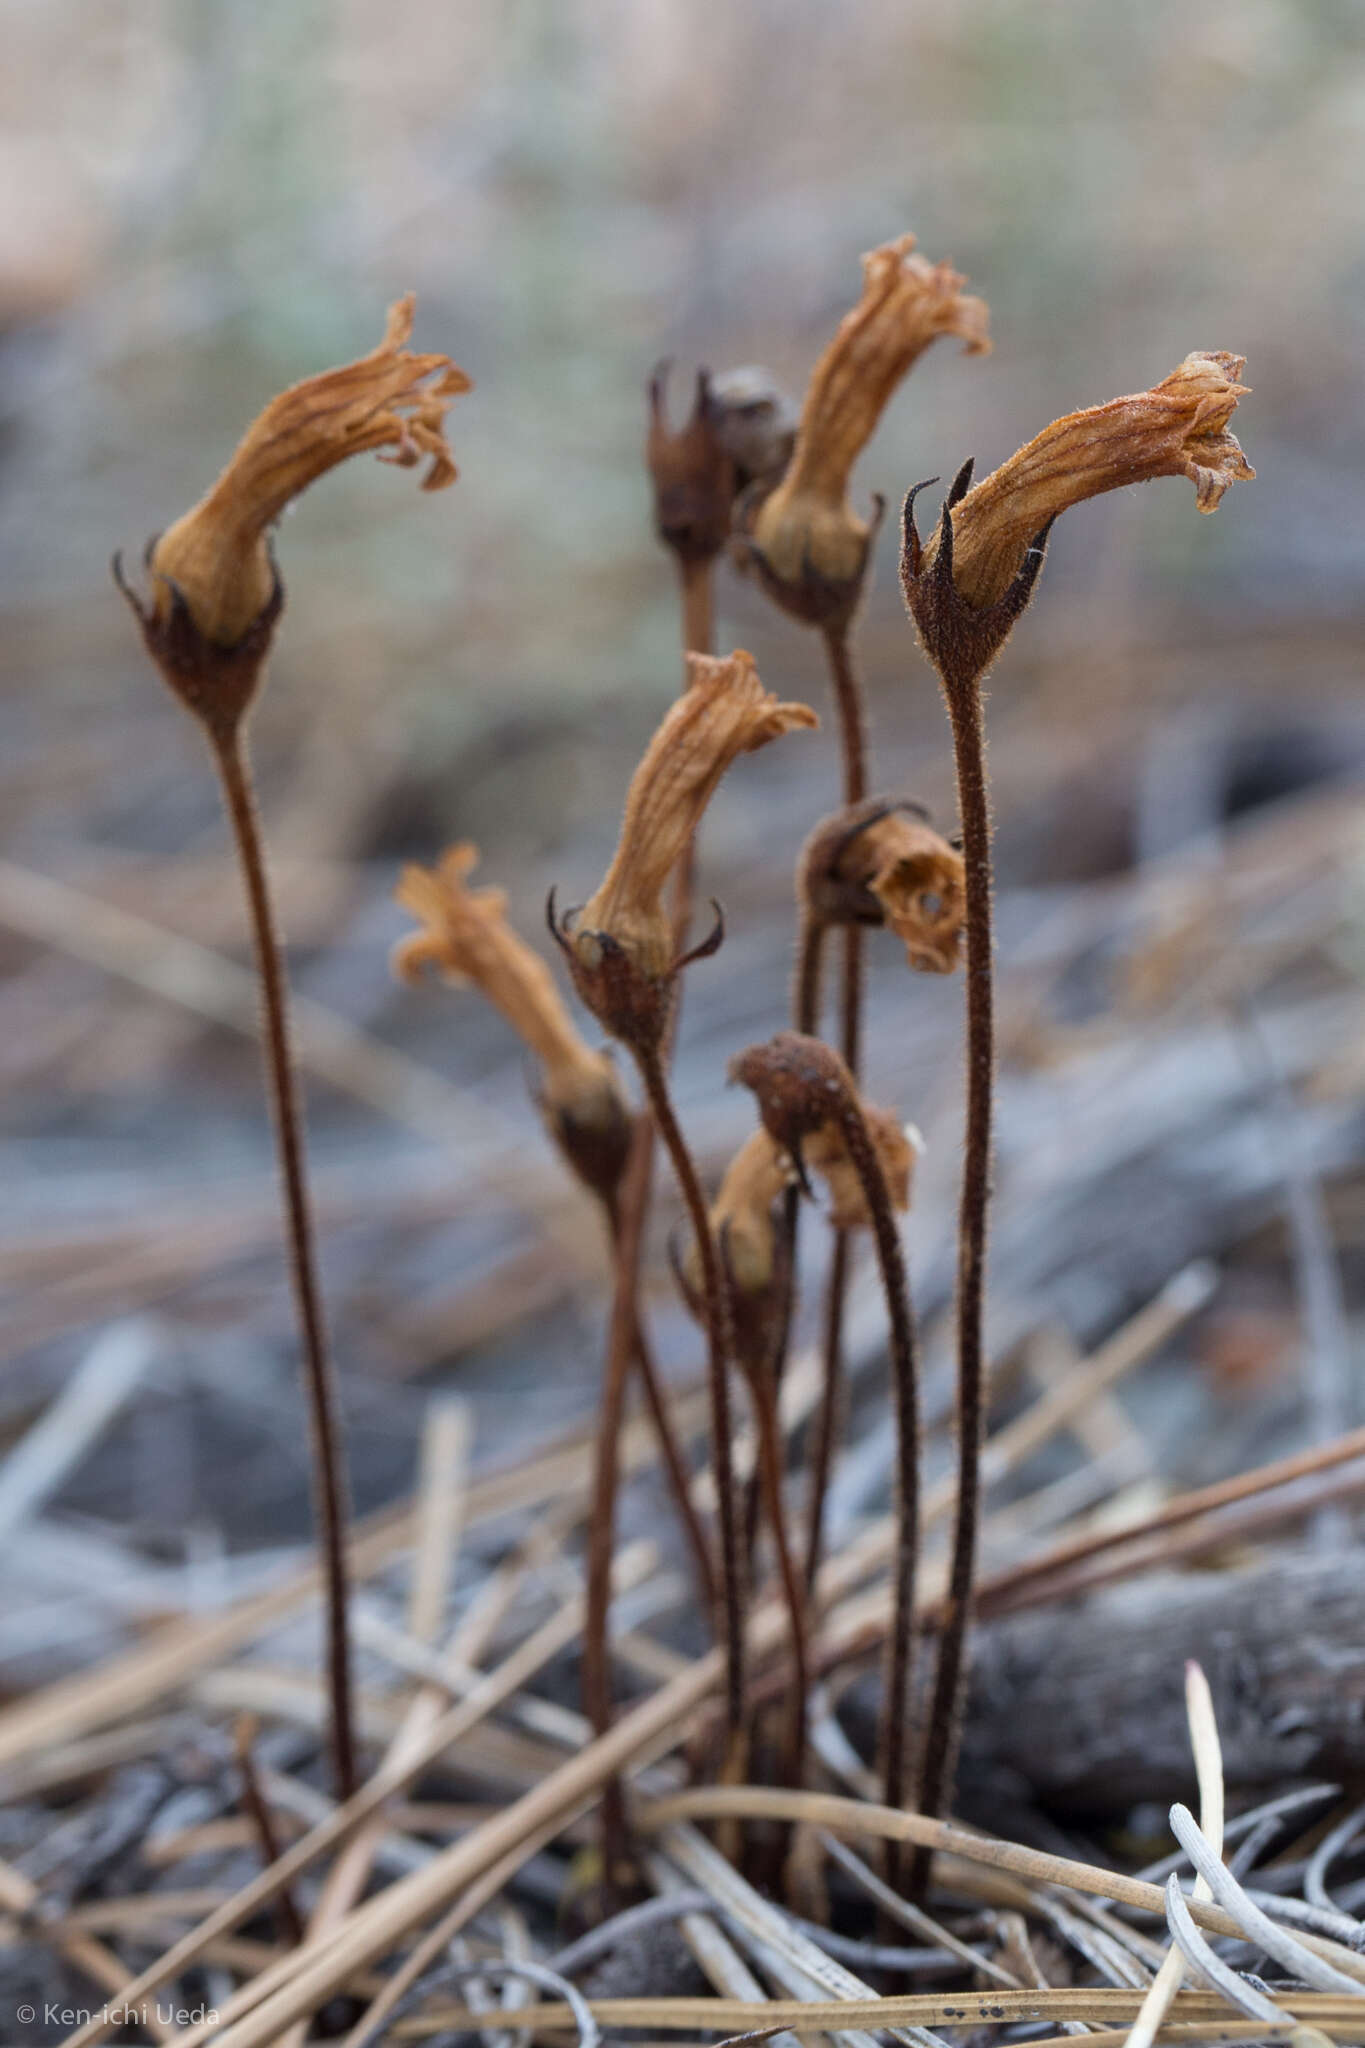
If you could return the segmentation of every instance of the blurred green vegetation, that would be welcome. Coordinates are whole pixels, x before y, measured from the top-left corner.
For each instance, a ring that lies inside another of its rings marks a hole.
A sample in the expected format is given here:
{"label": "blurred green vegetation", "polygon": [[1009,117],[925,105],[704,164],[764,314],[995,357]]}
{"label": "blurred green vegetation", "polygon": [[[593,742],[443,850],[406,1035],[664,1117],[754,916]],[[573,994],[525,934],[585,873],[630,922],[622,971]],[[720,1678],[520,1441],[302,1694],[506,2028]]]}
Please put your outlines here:
{"label": "blurred green vegetation", "polygon": [[[330,479],[290,518],[281,546],[292,611],[280,668],[333,689],[378,759],[454,757],[497,720],[576,721],[627,695],[661,702],[674,677],[672,584],[651,538],[640,458],[643,377],[660,354],[691,366],[765,360],[794,390],[857,286],[860,251],[909,225],[931,256],[950,255],[992,303],[997,347],[985,363],[934,350],[894,402],[858,483],[889,495],[972,454],[989,465],[1055,413],[1151,383],[1193,346],[1243,351],[1255,394],[1238,423],[1262,478],[1205,522],[1175,484],[1106,500],[1058,530],[1047,597],[1023,630],[1032,646],[1142,646],[1199,631],[1355,617],[1365,534],[1358,479],[1365,447],[1365,12],[1333,0],[1152,0],[1141,9],[1003,0],[855,0],[837,10],[802,0],[478,0],[447,9],[416,0],[108,0],[6,0],[5,178],[0,231],[3,405],[0,602],[11,625],[8,683],[107,711],[147,685],[104,575],[112,545],[134,551],[203,489],[255,408],[281,383],[372,345],[391,297],[417,289],[420,345],[447,347],[477,380],[451,420],[462,479],[445,498],[423,499],[403,476],[359,465]],[[730,578],[721,632],[801,672],[807,651]],[[890,641],[899,603],[885,539],[869,629]]]}

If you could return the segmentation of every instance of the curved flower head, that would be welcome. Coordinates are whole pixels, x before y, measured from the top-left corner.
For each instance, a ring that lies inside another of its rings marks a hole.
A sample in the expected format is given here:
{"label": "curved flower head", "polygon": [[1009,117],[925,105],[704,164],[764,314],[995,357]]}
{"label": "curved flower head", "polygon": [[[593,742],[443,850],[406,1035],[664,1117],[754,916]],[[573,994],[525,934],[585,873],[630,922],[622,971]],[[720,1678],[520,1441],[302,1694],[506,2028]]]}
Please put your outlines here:
{"label": "curved flower head", "polygon": [[846,1063],[832,1046],[808,1034],[782,1030],[765,1043],[752,1045],[730,1062],[729,1077],[754,1092],[764,1130],[787,1155],[800,1182],[809,1191],[807,1167],[813,1166],[824,1177],[830,1192],[833,1221],[841,1228],[874,1227],[864,1180],[881,1178],[892,1208],[903,1210],[909,1206],[911,1170],[920,1143],[918,1133],[900,1123],[894,1113],[865,1103]]}
{"label": "curved flower head", "polygon": [[380,458],[409,468],[428,461],[423,489],[438,490],[452,482],[457,472],[444,436],[444,418],[452,397],[471,388],[469,378],[442,353],[412,354],[404,347],[413,326],[415,299],[409,294],[390,308],[384,337],[370,355],[299,382],[273,399],[248,430],[223,473],[203,499],[161,535],[149,555],[157,613],[164,622],[178,592],[200,634],[216,648],[236,647],[273,601],[276,581],[267,535],[290,501],[327,471],[357,453],[385,451]]}
{"label": "curved flower head", "polygon": [[812,914],[828,923],[884,925],[902,940],[912,970],[948,974],[957,966],[965,907],[964,867],[961,853],[937,832],[912,803],[873,797],[836,813],[816,827],[803,851],[798,887]]}
{"label": "curved flower head", "polygon": [[496,888],[469,888],[468,878],[480,858],[477,847],[466,841],[450,847],[433,870],[412,864],[405,867],[394,895],[418,921],[420,929],[395,946],[393,972],[412,983],[434,968],[452,983],[474,985],[512,1026],[541,1067],[540,1104],[551,1132],[576,1172],[601,1194],[613,1190],[625,1161],[631,1118],[611,1058],[587,1045],[574,1027],[547,966],[506,922],[506,893]]}
{"label": "curved flower head", "polygon": [[[1060,513],[1089,498],[1126,485],[1171,476],[1187,476],[1195,485],[1198,510],[1213,513],[1231,484],[1256,476],[1228,423],[1248,388],[1239,382],[1246,359],[1226,352],[1192,352],[1174,371],[1149,390],[1070,414],[1052,423],[958,501],[952,509],[952,573],[957,595],[978,611],[1000,603],[1019,574],[1032,543]],[[937,534],[926,543],[920,575],[931,567],[940,542]]]}
{"label": "curved flower head", "polygon": [[915,236],[908,234],[863,256],[863,290],[859,303],[846,315],[811,375],[790,464],[778,485],[746,515],[754,556],[771,594],[796,614],[820,624],[857,600],[873,528],[854,513],[847,499],[850,474],[892,393],[921,353],[939,336],[957,335],[971,354],[988,351],[989,310],[982,299],[963,295],[964,278],[945,262],[934,264],[914,253]]}
{"label": "curved flower head", "polygon": [[665,887],[726,770],[740,755],[754,751],[790,731],[818,727],[818,716],[804,704],[782,701],[763,688],[750,654],[740,649],[724,659],[689,654],[689,684],[664,717],[631,781],[617,850],[601,886],[572,920],[569,935],[562,939],[581,996],[612,1035],[632,1039],[642,1030],[661,1030],[664,1004],[653,999],[669,980],[674,966],[672,924],[663,900]]}

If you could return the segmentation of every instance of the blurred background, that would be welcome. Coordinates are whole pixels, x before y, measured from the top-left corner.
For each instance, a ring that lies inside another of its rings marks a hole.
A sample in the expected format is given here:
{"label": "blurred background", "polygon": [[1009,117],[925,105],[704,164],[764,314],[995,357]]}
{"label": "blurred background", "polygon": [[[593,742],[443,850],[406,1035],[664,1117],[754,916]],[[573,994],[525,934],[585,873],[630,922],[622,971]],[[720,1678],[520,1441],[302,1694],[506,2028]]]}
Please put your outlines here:
{"label": "blurred background", "polygon": [[[676,583],[653,536],[641,455],[646,375],[669,356],[680,409],[696,365],[766,364],[794,396],[858,286],[860,252],[909,228],[991,301],[995,353],[972,361],[941,343],[906,380],[860,468],[856,499],[1001,458],[1056,414],[1154,383],[1194,347],[1244,352],[1254,393],[1235,423],[1260,477],[1203,520],[1183,482],[1110,496],[1068,517],[993,689],[1005,1024],[993,1334],[1002,1358],[1043,1331],[1089,1345],[1198,1256],[1218,1261],[1213,1300],[1130,1396],[1169,1474],[1197,1477],[1355,1415],[1357,1272],[1365,1215],[1361,635],[1365,549],[1365,17],[1345,0],[1152,0],[1140,10],[1006,0],[696,0],[237,1],[5,0],[0,153],[0,1209],[0,1443],[12,1451],[71,1388],[47,1463],[0,1475],[0,1523],[14,1538],[0,1634],[0,1679],[15,1687],[97,1656],[151,1619],[239,1592],[306,1536],[306,1465],[237,887],[200,738],[154,679],[108,573],[202,493],[254,413],[284,383],[371,348],[398,293],[417,291],[416,347],[447,349],[475,380],[449,420],[460,481],[433,499],[401,472],[358,462],[330,477],[289,516],[279,544],[289,601],[255,744],[300,997],[325,1264],[363,1508],[407,1487],[423,1402],[433,1385],[474,1395],[483,1457],[583,1414],[600,1356],[602,1254],[541,1137],[515,1046],[473,996],[392,986],[397,867],[469,835],[532,934],[549,884],[580,902],[610,853],[628,772],[678,682]],[[832,729],[740,765],[707,821],[702,883],[727,903],[730,939],[689,981],[678,1095],[710,1176],[749,1129],[750,1105],[723,1089],[725,1058],[784,1020],[796,851],[838,789]],[[897,948],[874,948],[868,1085],[928,1135],[910,1240],[942,1413],[959,1117],[959,982],[908,981]],[[902,612],[887,533],[862,631],[879,784],[953,814],[943,716]],[[825,705],[819,643],[722,570],[720,644],[750,646],[769,685]],[[661,1259],[674,1199],[664,1187],[652,1285],[665,1361],[685,1379],[699,1360]],[[881,1310],[862,1294],[854,1342],[875,1391]]]}

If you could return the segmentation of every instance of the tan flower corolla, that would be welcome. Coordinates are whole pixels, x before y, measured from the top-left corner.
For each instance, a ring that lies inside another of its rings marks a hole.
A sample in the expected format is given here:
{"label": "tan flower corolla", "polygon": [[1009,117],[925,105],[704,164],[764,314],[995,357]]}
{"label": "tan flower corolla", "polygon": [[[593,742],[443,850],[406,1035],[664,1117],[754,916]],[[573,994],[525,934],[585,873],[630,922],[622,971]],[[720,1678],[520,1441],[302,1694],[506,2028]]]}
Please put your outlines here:
{"label": "tan flower corolla", "polygon": [[[750,1135],[729,1164],[709,1214],[714,1234],[724,1245],[731,1275],[740,1292],[756,1295],[772,1283],[777,1256],[775,1205],[795,1179],[789,1157],[762,1127]],[[701,1276],[694,1249],[698,1284]]]}
{"label": "tan flower corolla", "polygon": [[380,458],[408,468],[430,458],[423,489],[436,490],[452,482],[457,472],[444,436],[444,419],[452,397],[470,388],[470,379],[442,353],[415,354],[403,348],[412,330],[415,300],[410,294],[393,304],[381,344],[360,360],[301,381],[272,400],[248,430],[222,475],[203,499],[159,537],[150,558],[158,615],[165,620],[179,591],[199,632],[218,648],[238,644],[270,605],[276,587],[267,534],[291,500],[327,471],[357,453],[391,450]]}
{"label": "tan flower corolla", "polygon": [[[1195,483],[1199,511],[1211,513],[1232,483],[1256,476],[1228,424],[1247,388],[1238,381],[1246,359],[1225,352],[1193,352],[1154,388],[1068,415],[1051,424],[969,492],[953,508],[953,583],[959,597],[975,609],[988,608],[1004,597],[1023,564],[1028,545],[1062,512],[1088,498],[1127,485],[1169,476],[1185,476]],[[926,543],[917,573],[923,579],[937,554],[938,530]]]}
{"label": "tan flower corolla", "polygon": [[777,486],[752,515],[751,535],[771,576],[796,588],[813,572],[826,585],[855,585],[861,575],[871,527],[853,513],[847,494],[851,471],[893,392],[920,354],[939,336],[957,335],[971,354],[989,350],[989,312],[985,301],[961,293],[965,279],[946,262],[934,264],[914,253],[915,236],[908,234],[863,256],[863,289],[859,303],[847,314],[811,374],[790,465]]}
{"label": "tan flower corolla", "polygon": [[393,956],[393,971],[406,981],[417,981],[432,967],[454,982],[473,984],[512,1026],[541,1064],[543,1106],[550,1117],[566,1117],[586,1130],[615,1130],[626,1113],[614,1066],[608,1056],[587,1046],[575,1028],[545,963],[506,922],[506,893],[496,888],[469,889],[466,880],[479,860],[478,848],[465,841],[449,848],[433,871],[414,864],[405,866],[395,893],[397,901],[417,918],[421,929],[396,945]]}
{"label": "tan flower corolla", "polygon": [[662,901],[665,886],[727,768],[741,755],[756,750],[790,731],[819,726],[816,714],[804,704],[781,701],[762,686],[750,654],[739,649],[724,659],[688,654],[690,684],[665,715],[630,783],[618,847],[602,885],[574,919],[569,945],[578,974],[594,975],[602,964],[605,941],[650,981],[666,977],[673,963],[672,923]]}
{"label": "tan flower corolla", "polygon": [[[803,1161],[823,1177],[829,1191],[831,1220],[838,1229],[850,1230],[873,1227],[859,1174],[849,1156],[841,1125],[833,1119],[814,1130],[803,1142]],[[894,1112],[863,1102],[862,1109],[894,1208],[904,1213],[909,1207],[913,1165],[919,1149],[918,1133],[901,1123]]]}
{"label": "tan flower corolla", "polygon": [[798,886],[814,917],[827,923],[881,925],[895,932],[905,946],[910,967],[921,972],[950,973],[957,967],[965,908],[965,881],[962,855],[907,802],[874,797],[838,812],[815,828],[803,852]]}

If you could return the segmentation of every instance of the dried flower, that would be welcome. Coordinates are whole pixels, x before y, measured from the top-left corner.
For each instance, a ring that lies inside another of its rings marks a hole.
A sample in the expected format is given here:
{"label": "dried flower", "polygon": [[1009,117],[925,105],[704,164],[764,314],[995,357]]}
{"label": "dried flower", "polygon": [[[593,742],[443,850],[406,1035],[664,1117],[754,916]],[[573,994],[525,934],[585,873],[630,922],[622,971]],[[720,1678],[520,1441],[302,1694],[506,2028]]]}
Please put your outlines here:
{"label": "dried flower", "polygon": [[[793,1181],[794,1173],[787,1153],[761,1128],[752,1133],[731,1160],[710,1210],[712,1233],[725,1250],[732,1282],[743,1294],[759,1294],[771,1287],[777,1265],[778,1247],[774,1208]],[[691,1247],[685,1272],[690,1294],[701,1295],[700,1261],[696,1246]]]}
{"label": "dried flower", "polygon": [[963,278],[946,263],[933,264],[913,253],[916,238],[908,234],[863,256],[864,287],[859,304],[846,316],[812,373],[790,464],[777,487],[759,501],[746,504],[743,515],[753,557],[771,594],[797,615],[819,625],[847,614],[857,600],[874,528],[854,514],[847,497],[851,471],[891,395],[919,355],[941,334],[963,338],[967,354],[988,351],[988,308],[983,300],[962,295]]}
{"label": "dried flower", "polygon": [[399,903],[416,917],[422,929],[397,943],[393,957],[394,972],[411,982],[433,967],[453,982],[473,984],[506,1019],[537,1058],[541,1072],[539,1103],[551,1132],[576,1172],[601,1195],[611,1193],[619,1180],[629,1142],[631,1117],[610,1057],[587,1046],[575,1028],[546,965],[506,922],[506,893],[496,888],[470,889],[466,881],[480,858],[476,846],[466,841],[448,848],[435,869],[406,865],[395,893]]}
{"label": "dried flower", "polygon": [[829,1184],[835,1224],[848,1229],[871,1222],[854,1149],[860,1141],[867,1146],[866,1166],[873,1156],[893,1208],[908,1208],[911,1167],[921,1140],[911,1127],[903,1127],[893,1113],[865,1103],[844,1061],[831,1046],[810,1035],[784,1030],[765,1043],[751,1046],[729,1063],[730,1078],[755,1092],[764,1129],[791,1160],[794,1172],[808,1190],[807,1165],[813,1165]]}
{"label": "dried flower", "polygon": [[[872,1228],[873,1220],[855,1163],[850,1157],[843,1127],[834,1119],[820,1126],[804,1141],[804,1163],[822,1176],[829,1190],[831,1222],[840,1230]],[[862,1110],[894,1209],[904,1213],[909,1208],[913,1164],[923,1144],[915,1127],[904,1125],[894,1112],[862,1101]]]}
{"label": "dried flower", "polygon": [[698,371],[692,412],[685,425],[675,432],[667,421],[666,392],[669,363],[659,364],[648,385],[649,421],[645,458],[654,488],[655,526],[661,540],[685,563],[709,562],[722,550],[728,536],[737,482],[735,464],[722,432],[722,416],[706,369]]}
{"label": "dried flower", "polygon": [[158,610],[164,619],[178,591],[200,632],[217,647],[233,647],[271,601],[276,579],[266,536],[291,500],[327,471],[357,453],[392,449],[383,459],[409,468],[431,458],[423,489],[441,489],[457,474],[442,428],[450,399],[470,388],[470,379],[442,353],[414,354],[403,348],[413,326],[415,299],[410,293],[391,307],[383,339],[369,356],[301,381],[273,399],[249,429],[220,478],[204,498],[159,538],[150,556]]}
{"label": "dried flower", "polygon": [[[1254,473],[1228,423],[1247,388],[1238,381],[1246,359],[1224,352],[1193,352],[1154,388],[1059,418],[958,501],[952,509],[952,567],[957,594],[973,608],[984,609],[1001,601],[1019,572],[1031,543],[1061,512],[1093,496],[1127,485],[1168,476],[1186,476],[1195,483],[1199,511],[1211,514],[1234,481],[1254,479]],[[928,540],[919,574],[931,567],[939,540]]]}
{"label": "dried flower", "polygon": [[769,371],[759,366],[747,365],[719,375],[712,379],[711,394],[717,413],[719,436],[734,461],[736,487],[740,492],[759,482],[775,482],[787,467],[794,446],[799,420],[797,409]]}
{"label": "dried flower", "polygon": [[827,924],[885,925],[904,942],[910,967],[921,972],[950,973],[957,966],[965,901],[962,854],[929,824],[918,807],[906,801],[876,797],[846,808],[816,826],[803,851],[798,881],[801,897],[813,915]]}
{"label": "dried flower", "polygon": [[[709,1212],[710,1226],[726,1281],[735,1359],[749,1376],[767,1371],[774,1359],[788,1320],[791,1247],[778,1226],[776,1206],[797,1179],[790,1157],[764,1128],[752,1133],[731,1160]],[[673,1251],[674,1273],[690,1312],[700,1321],[705,1317],[705,1289],[701,1249],[694,1240],[682,1261]]]}
{"label": "dried flower", "polygon": [[690,684],[665,715],[631,781],[618,848],[601,887],[568,924],[568,935],[555,928],[584,1001],[613,1035],[634,1042],[657,1042],[666,1020],[667,989],[676,968],[671,921],[663,902],[663,890],[724,773],[734,760],[793,730],[818,727],[818,716],[804,704],[780,701],[763,688],[749,653],[739,650],[724,658],[688,655]]}

